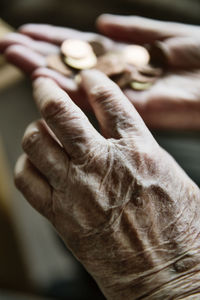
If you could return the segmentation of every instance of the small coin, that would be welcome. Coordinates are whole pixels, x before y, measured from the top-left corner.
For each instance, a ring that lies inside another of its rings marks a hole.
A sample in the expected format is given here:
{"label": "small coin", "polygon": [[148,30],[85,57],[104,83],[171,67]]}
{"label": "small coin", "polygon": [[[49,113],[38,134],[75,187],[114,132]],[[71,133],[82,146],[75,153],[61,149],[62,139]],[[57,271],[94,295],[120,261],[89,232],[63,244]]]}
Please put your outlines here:
{"label": "small coin", "polygon": [[90,44],[84,41],[80,40],[72,39],[68,39],[63,42],[61,46],[61,51],[64,56],[69,57],[75,59],[82,59],[89,56],[93,52],[92,48]]}
{"label": "small coin", "polygon": [[150,56],[148,52],[144,47],[137,45],[127,45],[122,51],[123,56],[126,62],[135,66],[139,67],[144,66],[148,64],[150,59]]}
{"label": "small coin", "polygon": [[126,64],[125,62],[119,53],[108,53],[104,55],[100,57],[99,57],[97,62],[96,69],[100,70],[108,76],[111,76],[116,75],[121,73],[125,70],[126,66]]}
{"label": "small coin", "polygon": [[148,89],[151,88],[152,84],[151,82],[147,82],[145,83],[136,81],[132,81],[130,84],[131,88],[138,91],[143,91]]}
{"label": "small coin", "polygon": [[75,59],[71,57],[65,57],[64,60],[67,65],[77,70],[81,70],[88,69],[95,67],[96,63],[97,63],[97,59],[95,55],[93,54],[90,55],[82,59]]}
{"label": "small coin", "polygon": [[158,77],[148,76],[147,76],[143,74],[139,71],[140,69],[132,65],[128,65],[126,69],[126,73],[131,75],[128,76],[131,78],[130,82],[133,81],[141,82],[142,83],[151,82],[153,83],[157,78]]}
{"label": "small coin", "polygon": [[47,56],[46,60],[47,66],[48,67],[52,69],[57,71],[66,76],[71,76],[72,74],[72,72],[66,65],[62,60],[61,56],[57,54],[55,54]]}

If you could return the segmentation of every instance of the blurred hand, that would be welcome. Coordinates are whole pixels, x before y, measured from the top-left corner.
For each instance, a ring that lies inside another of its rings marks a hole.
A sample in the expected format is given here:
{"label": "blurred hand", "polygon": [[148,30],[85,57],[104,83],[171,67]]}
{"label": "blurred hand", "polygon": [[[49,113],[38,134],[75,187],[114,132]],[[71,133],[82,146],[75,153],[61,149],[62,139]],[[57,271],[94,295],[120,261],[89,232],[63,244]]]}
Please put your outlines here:
{"label": "blurred hand", "polygon": [[38,78],[34,84],[34,94],[37,105],[46,123],[38,121],[30,125],[26,131],[23,140],[24,155],[17,162],[15,174],[17,186],[31,204],[53,224],[69,248],[94,278],[108,299],[178,299],[199,293],[199,276],[200,190],[187,176],[174,160],[158,145],[135,109],[117,86],[103,74],[94,70],[82,72],[82,84],[105,136],[100,135],[90,123],[82,111],[74,103],[67,94],[50,79]]}
{"label": "blurred hand", "polygon": [[[200,28],[196,26],[187,25],[175,23],[157,21],[139,17],[127,17],[107,15],[103,15],[98,20],[97,24],[102,33],[107,35],[111,38],[125,42],[143,44],[151,44],[159,43],[159,46],[165,54],[166,62],[168,69],[160,79],[148,90],[142,92],[135,91],[129,88],[123,91],[129,99],[135,106],[147,125],[151,128],[164,129],[200,129]],[[93,33],[86,33],[66,28],[61,28],[48,25],[40,25],[28,24],[20,28],[19,33],[11,34],[0,43],[0,49],[5,52],[8,60],[27,72],[31,73],[36,70],[33,74],[34,79],[40,76],[50,77],[56,81],[64,90],[68,92],[74,101],[83,109],[89,109],[87,98],[83,92],[72,79],[67,78],[56,72],[45,68],[46,65],[45,56],[59,51],[59,46],[65,39],[72,38],[76,38],[89,41],[94,39],[97,35]],[[98,35],[108,50],[113,50],[118,47],[118,43],[104,37]]]}
{"label": "blurred hand", "polygon": [[200,27],[169,22],[164,22],[138,17],[130,16],[126,17],[122,16],[103,15],[97,20],[98,27],[103,34],[107,35],[111,38],[130,43],[156,45],[161,49],[165,59],[165,63],[168,68],[163,77],[154,84],[151,89],[143,92],[137,92],[130,90],[125,91],[126,95],[130,98],[148,126],[154,128],[200,129],[200,37]]}
{"label": "blurred hand", "polygon": [[33,80],[41,76],[50,78],[57,82],[60,87],[65,90],[76,103],[84,110],[91,110],[87,97],[84,92],[73,79],[67,77],[54,70],[47,68],[47,64],[46,57],[51,54],[59,53],[62,42],[68,39],[78,39],[88,41],[100,40],[106,50],[110,51],[111,50],[116,49],[119,43],[115,43],[110,39],[94,33],[77,31],[72,29],[40,24],[28,24],[21,27],[17,33],[9,33],[4,39],[0,41],[0,52],[4,53],[8,61],[15,65],[28,74],[31,75]]}

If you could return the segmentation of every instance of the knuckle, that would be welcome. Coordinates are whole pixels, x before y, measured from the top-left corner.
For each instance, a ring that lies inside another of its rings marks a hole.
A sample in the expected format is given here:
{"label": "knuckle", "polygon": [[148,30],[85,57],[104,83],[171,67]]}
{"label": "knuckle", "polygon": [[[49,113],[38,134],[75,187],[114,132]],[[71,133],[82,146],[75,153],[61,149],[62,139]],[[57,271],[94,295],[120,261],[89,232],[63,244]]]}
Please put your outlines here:
{"label": "knuckle", "polygon": [[66,107],[65,103],[61,97],[60,99],[52,100],[48,100],[41,108],[41,112],[44,118],[48,120],[60,118],[58,117],[61,116],[66,113]]}

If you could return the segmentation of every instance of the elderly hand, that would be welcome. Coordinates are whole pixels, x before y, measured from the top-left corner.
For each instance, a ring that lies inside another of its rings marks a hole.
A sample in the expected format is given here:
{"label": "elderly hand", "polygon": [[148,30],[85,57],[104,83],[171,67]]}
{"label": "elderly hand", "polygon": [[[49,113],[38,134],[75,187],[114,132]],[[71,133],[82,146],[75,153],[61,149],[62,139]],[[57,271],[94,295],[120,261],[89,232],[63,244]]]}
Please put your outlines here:
{"label": "elderly hand", "polygon": [[200,191],[173,159],[158,145],[135,109],[117,86],[103,74],[94,70],[82,72],[82,84],[101,127],[103,135],[98,133],[81,110],[73,102],[66,93],[50,79],[38,78],[34,84],[34,94],[37,105],[45,121],[38,121],[30,125],[26,131],[23,140],[24,155],[17,162],[15,174],[17,186],[34,208],[50,220],[73,253],[81,262],[97,282],[107,299],[178,299],[200,293],[199,286],[200,276],[199,272],[200,222]]}
{"label": "elderly hand", "polygon": [[[162,77],[148,90],[142,92],[135,91],[129,88],[124,89],[124,93],[134,105],[146,123],[151,128],[164,129],[200,129],[200,27],[168,22],[162,22],[139,17],[127,17],[107,15],[103,15],[98,20],[98,27],[105,34],[112,38],[125,42],[129,42],[139,44],[147,44],[151,45],[159,42],[159,45],[163,50],[168,68]],[[5,52],[7,59],[25,71],[31,73],[36,70],[33,75],[33,79],[41,76],[49,77],[55,80],[72,98],[81,108],[85,110],[89,108],[87,98],[82,91],[73,80],[62,75],[52,70],[46,68],[46,63],[45,56],[59,51],[59,46],[65,39],[74,38],[89,41],[99,37],[107,50],[115,50],[119,46],[117,42],[102,36],[91,33],[80,32],[75,30],[47,25],[28,24],[21,27],[18,33],[8,35],[4,40],[0,42],[0,50]]]}

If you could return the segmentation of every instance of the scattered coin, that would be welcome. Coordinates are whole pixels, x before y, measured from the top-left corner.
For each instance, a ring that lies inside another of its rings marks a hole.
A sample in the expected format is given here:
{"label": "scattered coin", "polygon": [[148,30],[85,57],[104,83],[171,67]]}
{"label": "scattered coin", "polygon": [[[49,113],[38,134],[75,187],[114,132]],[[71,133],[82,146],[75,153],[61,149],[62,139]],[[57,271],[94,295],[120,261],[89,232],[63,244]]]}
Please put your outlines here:
{"label": "scattered coin", "polygon": [[144,66],[148,64],[150,59],[150,56],[148,52],[144,47],[137,45],[127,45],[122,51],[123,56],[126,62],[135,66],[139,67]]}
{"label": "scattered coin", "polygon": [[126,63],[125,62],[119,53],[108,53],[104,55],[100,57],[99,57],[96,65],[95,68],[101,71],[107,75],[107,76],[111,76],[123,73],[126,67]]}
{"label": "scattered coin", "polygon": [[84,41],[80,40],[72,39],[68,39],[63,42],[61,46],[61,51],[64,56],[69,57],[75,59],[82,59],[91,55],[93,52],[92,48],[90,44]]}
{"label": "scattered coin", "polygon": [[107,52],[102,41],[97,39],[86,42],[81,40],[67,39],[61,46],[61,51],[62,55],[52,55],[47,57],[47,66],[67,76],[73,75],[76,82],[80,85],[80,76],[78,72],[72,72],[76,70],[78,71],[86,69],[95,68],[100,70],[112,79],[122,88],[129,86],[134,90],[141,91],[149,89],[155,81],[162,73],[161,69],[149,65],[150,56],[146,48],[136,45],[129,45],[115,52]]}
{"label": "scattered coin", "polygon": [[47,56],[46,60],[47,66],[48,67],[52,69],[57,71],[66,76],[71,76],[72,74],[72,72],[66,65],[62,60],[60,55],[56,54],[51,55]]}
{"label": "scattered coin", "polygon": [[151,82],[141,83],[143,82],[133,81],[130,83],[131,88],[138,91],[143,91],[149,89],[152,85],[152,83]]}
{"label": "scattered coin", "polygon": [[132,65],[128,65],[126,70],[125,73],[129,73],[130,74],[129,76],[131,80],[130,79],[130,83],[131,81],[135,81],[143,83],[149,82],[153,83],[155,81],[156,77],[154,76],[148,76],[141,73],[139,68],[136,67]]}
{"label": "scattered coin", "polygon": [[94,54],[90,54],[92,55],[86,57],[82,59],[75,59],[71,57],[65,57],[64,60],[67,65],[77,70],[81,70],[88,69],[95,67],[96,63],[97,63],[97,59],[95,55]]}

